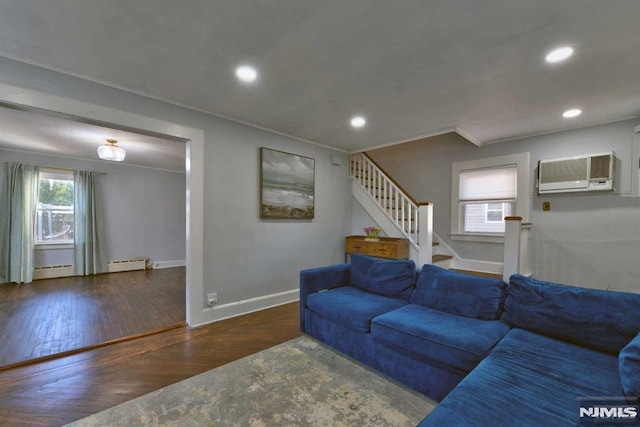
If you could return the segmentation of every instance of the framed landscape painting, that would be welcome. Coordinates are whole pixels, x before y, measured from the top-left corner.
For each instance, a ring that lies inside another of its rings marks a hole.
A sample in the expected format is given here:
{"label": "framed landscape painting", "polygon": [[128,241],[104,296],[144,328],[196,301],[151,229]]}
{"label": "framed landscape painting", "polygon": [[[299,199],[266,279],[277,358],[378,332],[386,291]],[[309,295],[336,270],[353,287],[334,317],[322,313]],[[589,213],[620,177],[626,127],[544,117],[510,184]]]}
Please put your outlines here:
{"label": "framed landscape painting", "polygon": [[270,218],[281,219],[314,219],[314,185],[315,159],[270,149],[262,147],[261,152],[260,199],[260,217],[264,219]]}

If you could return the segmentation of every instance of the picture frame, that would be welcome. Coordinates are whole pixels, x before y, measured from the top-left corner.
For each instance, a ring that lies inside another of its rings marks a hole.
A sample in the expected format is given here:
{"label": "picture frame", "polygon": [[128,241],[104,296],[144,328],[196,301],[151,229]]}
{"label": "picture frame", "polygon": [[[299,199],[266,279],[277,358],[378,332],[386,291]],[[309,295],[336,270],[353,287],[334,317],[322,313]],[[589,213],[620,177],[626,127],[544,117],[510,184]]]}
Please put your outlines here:
{"label": "picture frame", "polygon": [[261,146],[260,153],[260,219],[284,219],[305,220],[314,219],[315,203],[315,159],[308,157],[271,149]]}

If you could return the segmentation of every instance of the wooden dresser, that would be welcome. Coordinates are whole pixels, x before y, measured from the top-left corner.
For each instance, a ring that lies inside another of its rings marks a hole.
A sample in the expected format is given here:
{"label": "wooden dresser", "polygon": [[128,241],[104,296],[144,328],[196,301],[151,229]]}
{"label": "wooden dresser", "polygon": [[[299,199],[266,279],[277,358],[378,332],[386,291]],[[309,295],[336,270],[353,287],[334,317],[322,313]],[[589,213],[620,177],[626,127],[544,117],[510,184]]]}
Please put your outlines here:
{"label": "wooden dresser", "polygon": [[380,237],[378,241],[369,241],[365,240],[366,236],[355,235],[345,237],[345,262],[348,255],[355,253],[359,253],[371,256],[390,259],[409,259],[409,243],[407,239],[401,238]]}

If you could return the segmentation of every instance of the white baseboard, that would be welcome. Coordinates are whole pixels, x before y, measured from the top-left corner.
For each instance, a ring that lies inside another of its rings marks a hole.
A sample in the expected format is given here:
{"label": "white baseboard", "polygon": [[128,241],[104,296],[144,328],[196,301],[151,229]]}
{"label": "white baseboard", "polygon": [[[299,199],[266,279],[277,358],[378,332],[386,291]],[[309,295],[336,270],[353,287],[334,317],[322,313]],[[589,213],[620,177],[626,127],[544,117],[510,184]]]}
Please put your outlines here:
{"label": "white baseboard", "polygon": [[154,270],[155,269],[171,268],[176,267],[182,267],[186,266],[186,260],[166,260],[164,261],[153,261],[152,265]]}
{"label": "white baseboard", "polygon": [[268,295],[249,299],[205,308],[202,311],[200,321],[188,326],[195,327],[254,312],[292,302],[299,300],[299,289]]}

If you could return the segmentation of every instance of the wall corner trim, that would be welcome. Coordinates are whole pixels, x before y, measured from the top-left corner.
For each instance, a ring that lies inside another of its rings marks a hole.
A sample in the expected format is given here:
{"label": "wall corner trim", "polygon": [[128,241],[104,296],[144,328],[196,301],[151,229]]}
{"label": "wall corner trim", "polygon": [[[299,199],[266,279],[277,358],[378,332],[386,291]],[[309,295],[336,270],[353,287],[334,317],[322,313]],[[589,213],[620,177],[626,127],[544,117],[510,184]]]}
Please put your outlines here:
{"label": "wall corner trim", "polygon": [[293,302],[299,300],[299,289],[287,291],[253,298],[205,308],[202,311],[198,322],[189,325],[195,327],[201,326],[215,322],[242,315]]}
{"label": "wall corner trim", "polygon": [[153,268],[154,269],[160,269],[178,267],[184,267],[186,266],[186,262],[185,258],[180,260],[174,260],[154,261],[152,262]]}

